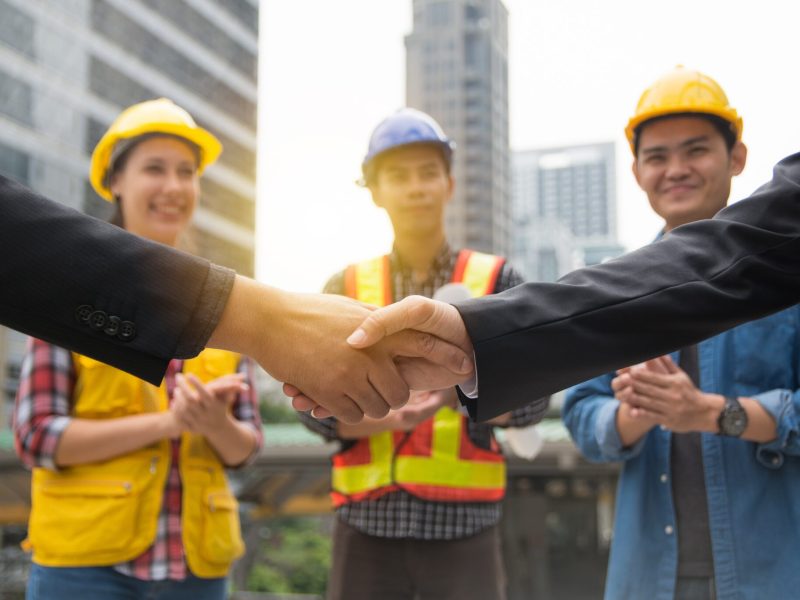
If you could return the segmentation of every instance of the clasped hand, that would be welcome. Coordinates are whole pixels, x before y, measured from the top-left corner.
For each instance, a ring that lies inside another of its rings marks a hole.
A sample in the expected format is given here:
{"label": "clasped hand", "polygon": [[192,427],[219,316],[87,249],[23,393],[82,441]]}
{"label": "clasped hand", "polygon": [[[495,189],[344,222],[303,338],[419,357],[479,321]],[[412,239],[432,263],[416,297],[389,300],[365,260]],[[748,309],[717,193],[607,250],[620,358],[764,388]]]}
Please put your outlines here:
{"label": "clasped hand", "polygon": [[612,384],[615,396],[622,404],[620,410],[627,411],[630,418],[637,421],[659,425],[677,433],[697,431],[716,431],[716,418],[718,411],[713,404],[713,399],[696,387],[686,372],[676,365],[670,356],[666,355],[632,367],[621,369]]}

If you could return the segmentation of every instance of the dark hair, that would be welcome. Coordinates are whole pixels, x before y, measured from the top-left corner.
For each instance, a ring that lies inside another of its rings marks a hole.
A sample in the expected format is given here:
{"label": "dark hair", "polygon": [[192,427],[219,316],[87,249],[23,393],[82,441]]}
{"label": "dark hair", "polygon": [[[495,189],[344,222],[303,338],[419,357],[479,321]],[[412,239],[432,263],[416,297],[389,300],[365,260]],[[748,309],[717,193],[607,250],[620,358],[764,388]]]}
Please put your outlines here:
{"label": "dark hair", "polygon": [[705,113],[683,112],[669,114],[657,117],[644,121],[635,128],[633,139],[634,155],[638,156],[640,137],[642,131],[644,127],[653,123],[673,118],[684,117],[694,117],[703,119],[711,123],[724,139],[729,153],[735,144],[738,137],[737,132],[733,124],[726,120],[718,116]]}

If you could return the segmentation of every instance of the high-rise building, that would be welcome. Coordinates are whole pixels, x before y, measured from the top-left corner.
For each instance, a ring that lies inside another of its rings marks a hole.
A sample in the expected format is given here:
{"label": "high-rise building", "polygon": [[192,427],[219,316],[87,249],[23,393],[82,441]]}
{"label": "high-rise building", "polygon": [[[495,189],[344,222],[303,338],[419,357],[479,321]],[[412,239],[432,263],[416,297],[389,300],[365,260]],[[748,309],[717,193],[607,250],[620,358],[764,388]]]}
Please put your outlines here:
{"label": "high-rise building", "polygon": [[578,266],[596,264],[619,255],[625,250],[617,241],[616,208],[615,146],[612,142],[514,152],[512,159],[512,190],[514,213],[514,259],[530,278],[544,278],[538,267],[540,256],[550,256],[550,262],[556,261],[556,267],[547,267],[547,273],[552,274],[555,270],[559,276]]}
{"label": "high-rise building", "polygon": [[[253,273],[255,237],[255,169],[258,29],[258,0],[0,0],[0,172],[51,198],[99,217],[107,216],[112,206],[96,196],[88,182],[89,160],[93,146],[122,108],[146,99],[168,97],[189,111],[200,125],[214,132],[225,148],[218,162],[205,173],[192,236],[198,253],[247,275]],[[0,332],[0,387],[10,396],[15,388],[22,342],[19,334]]]}
{"label": "high-rise building", "polygon": [[455,196],[447,214],[448,239],[455,245],[504,254],[508,253],[510,220],[510,188],[508,101],[508,11],[500,0],[413,0],[413,31],[406,36],[407,64],[407,104],[431,114],[457,144],[454,171],[457,182]]}

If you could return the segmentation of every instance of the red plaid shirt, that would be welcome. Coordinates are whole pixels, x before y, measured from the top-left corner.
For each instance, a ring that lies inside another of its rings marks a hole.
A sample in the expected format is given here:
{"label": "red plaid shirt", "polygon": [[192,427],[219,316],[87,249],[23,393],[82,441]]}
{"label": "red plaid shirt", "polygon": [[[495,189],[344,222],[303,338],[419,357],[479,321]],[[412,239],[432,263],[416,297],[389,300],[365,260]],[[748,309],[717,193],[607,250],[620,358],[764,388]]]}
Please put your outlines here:
{"label": "red plaid shirt", "polygon": [[[17,395],[13,425],[17,454],[26,465],[56,470],[54,454],[61,435],[71,419],[71,401],[76,379],[71,352],[37,339],[31,339],[22,366],[19,390]],[[149,549],[132,561],[115,565],[116,570],[142,580],[181,580],[187,577],[188,571],[183,548],[181,528],[182,486],[179,469],[180,439],[172,442],[171,466],[165,488],[155,541]],[[257,396],[253,379],[253,365],[251,359],[241,359],[238,371],[245,374],[249,389],[239,395],[231,410],[236,419],[251,426],[256,435],[256,446],[250,458],[254,458],[264,444]],[[175,375],[182,369],[182,360],[173,360],[169,364],[165,377],[169,397],[171,402],[175,383]]]}

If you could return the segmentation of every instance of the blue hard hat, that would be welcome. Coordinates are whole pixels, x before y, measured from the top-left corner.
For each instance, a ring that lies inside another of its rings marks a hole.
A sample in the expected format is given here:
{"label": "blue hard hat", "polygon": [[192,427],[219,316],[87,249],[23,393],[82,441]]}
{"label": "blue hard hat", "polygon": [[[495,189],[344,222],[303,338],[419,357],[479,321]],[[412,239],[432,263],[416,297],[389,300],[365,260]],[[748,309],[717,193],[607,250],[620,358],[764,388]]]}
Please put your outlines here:
{"label": "blue hard hat", "polygon": [[433,144],[440,147],[447,165],[451,166],[455,143],[447,137],[437,122],[428,114],[412,108],[403,108],[383,120],[374,130],[370,138],[367,152],[362,162],[363,184],[370,179],[372,166],[376,157],[388,151],[404,146],[415,144]]}

